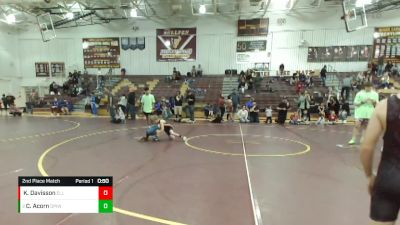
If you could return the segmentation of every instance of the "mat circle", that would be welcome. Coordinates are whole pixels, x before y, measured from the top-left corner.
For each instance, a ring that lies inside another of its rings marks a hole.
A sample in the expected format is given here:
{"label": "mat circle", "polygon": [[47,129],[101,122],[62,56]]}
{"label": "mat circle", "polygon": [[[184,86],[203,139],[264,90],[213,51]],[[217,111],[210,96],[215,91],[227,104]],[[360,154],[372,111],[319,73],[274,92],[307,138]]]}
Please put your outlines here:
{"label": "mat circle", "polygon": [[[277,154],[246,154],[247,157],[281,157],[296,156],[303,155],[311,151],[311,146],[300,141],[287,138],[268,136],[256,135],[244,134],[243,136],[259,137],[263,138],[267,138],[279,140],[286,142],[290,142],[304,146],[304,149],[301,150],[296,152],[291,153]],[[218,151],[219,150],[208,149],[196,146],[190,143],[192,140],[197,139],[209,137],[230,137],[235,136],[239,137],[242,135],[238,134],[204,134],[206,135],[201,135],[190,137],[186,140],[185,144],[191,149],[203,152],[208,153],[227,156],[244,156],[244,154],[240,153],[233,153]]]}

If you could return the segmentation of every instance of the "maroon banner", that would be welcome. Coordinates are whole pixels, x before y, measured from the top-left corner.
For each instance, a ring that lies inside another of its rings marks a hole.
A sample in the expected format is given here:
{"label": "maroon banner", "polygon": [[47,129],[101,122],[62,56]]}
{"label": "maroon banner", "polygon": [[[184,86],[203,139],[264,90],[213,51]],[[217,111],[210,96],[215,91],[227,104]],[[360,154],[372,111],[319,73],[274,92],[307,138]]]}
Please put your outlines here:
{"label": "maroon banner", "polygon": [[157,61],[163,62],[180,61],[196,61],[196,28],[171,28],[169,29],[157,29],[157,39],[156,43],[157,57]]}

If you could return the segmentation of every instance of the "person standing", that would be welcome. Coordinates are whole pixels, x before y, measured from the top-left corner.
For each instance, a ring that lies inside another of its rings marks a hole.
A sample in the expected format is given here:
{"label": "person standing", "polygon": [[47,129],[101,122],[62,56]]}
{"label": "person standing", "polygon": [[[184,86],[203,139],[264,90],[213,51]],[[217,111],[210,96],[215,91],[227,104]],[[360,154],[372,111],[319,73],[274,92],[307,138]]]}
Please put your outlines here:
{"label": "person standing", "polygon": [[299,97],[297,101],[301,115],[300,113],[300,116],[302,118],[309,115],[305,115],[306,111],[310,108],[310,105],[309,101],[310,101],[308,93],[305,91],[303,91],[299,96]]}
{"label": "person standing", "polygon": [[[379,97],[378,93],[372,90],[372,83],[366,83],[363,90],[359,91],[356,95],[354,100],[355,112],[354,116],[355,118],[355,126],[353,130],[353,134],[351,140],[347,143],[350,145],[356,144],[356,139],[361,133],[363,129],[365,129],[368,124],[369,119],[370,119],[374,111],[375,105],[379,102]],[[363,139],[361,136],[360,143]]]}
{"label": "person standing", "polygon": [[1,98],[3,106],[3,107],[6,112],[7,115],[7,112],[9,104],[7,99],[4,93],[2,96],[2,100]]}
{"label": "person standing", "polygon": [[195,104],[195,96],[194,94],[190,89],[186,98],[188,105],[188,109],[190,121],[193,123],[195,122],[194,116]]}
{"label": "person standing", "polygon": [[126,111],[127,103],[127,99],[124,93],[120,98],[120,101],[119,99],[118,105],[122,110],[124,114],[128,111]]}
{"label": "person standing", "polygon": [[176,119],[176,120],[180,121],[182,116],[182,110],[183,100],[183,96],[182,96],[180,91],[179,90],[174,98],[174,112]]}
{"label": "person standing", "polygon": [[[343,80],[342,84],[341,95],[345,100],[348,100],[349,96],[353,81],[352,77],[349,75],[347,75]],[[343,94],[346,93],[345,95]]]}
{"label": "person standing", "polygon": [[320,73],[320,74],[322,82],[322,86],[325,87],[326,85],[327,70],[327,66],[325,64]]}
{"label": "person standing", "polygon": [[[398,216],[400,205],[400,148],[399,150],[400,142],[399,136],[400,130],[400,94],[390,96],[388,99],[380,101],[377,105],[366,130],[365,140],[362,144],[360,157],[364,170],[366,176],[368,180],[368,191],[371,196],[370,207],[370,217],[374,225],[394,225]],[[379,165],[377,175],[372,173],[373,166],[374,151],[381,135],[383,138],[383,145],[382,156]]]}
{"label": "person standing", "polygon": [[93,116],[97,116],[98,114],[98,103],[99,101],[97,96],[93,93],[92,94],[91,99],[90,104],[91,102],[91,111]]}
{"label": "person standing", "polygon": [[222,118],[224,117],[225,111],[225,99],[222,94],[221,94],[218,100],[218,103],[217,104],[219,108],[219,112],[220,112]]}
{"label": "person standing", "polygon": [[136,118],[136,111],[135,107],[136,101],[136,95],[133,88],[130,88],[127,100],[127,117],[128,119],[129,115],[131,120],[135,120]]}
{"label": "person standing", "polygon": [[286,97],[284,97],[281,102],[278,106],[277,108],[278,112],[278,116],[277,123],[282,125],[284,124],[287,117],[287,113],[289,108],[290,108],[290,105]]}
{"label": "person standing", "polygon": [[231,96],[233,107],[233,112],[236,113],[238,109],[238,105],[240,104],[240,97],[238,93],[237,93],[235,89],[234,89],[232,93],[231,92]]}
{"label": "person standing", "polygon": [[146,118],[147,123],[149,126],[150,122],[150,116],[152,115],[154,107],[155,102],[155,98],[154,97],[150,92],[149,88],[145,86],[144,90],[145,92],[143,96],[142,94],[141,100],[142,110]]}

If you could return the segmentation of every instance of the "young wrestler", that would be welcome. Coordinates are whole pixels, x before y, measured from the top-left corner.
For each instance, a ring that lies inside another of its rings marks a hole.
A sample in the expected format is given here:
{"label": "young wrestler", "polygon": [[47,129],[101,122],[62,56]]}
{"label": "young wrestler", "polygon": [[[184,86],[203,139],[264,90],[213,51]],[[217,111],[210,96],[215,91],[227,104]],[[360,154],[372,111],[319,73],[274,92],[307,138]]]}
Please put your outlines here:
{"label": "young wrestler", "polygon": [[174,140],[176,136],[177,137],[183,138],[181,139],[184,141],[188,140],[187,139],[186,137],[181,135],[181,134],[174,132],[174,130],[172,129],[174,129],[172,125],[165,122],[167,121],[164,120],[160,120],[160,123],[164,123],[164,131],[170,139],[170,140]]}
{"label": "young wrestler", "polygon": [[[164,130],[164,126],[165,122],[164,120],[160,120],[157,116],[152,116],[150,119],[150,120],[152,124],[146,131],[146,136],[143,137],[139,140],[142,141],[148,141],[150,136],[151,137],[153,138],[153,141],[159,141],[159,137],[158,137],[161,131]],[[162,121],[164,122],[161,122]]]}

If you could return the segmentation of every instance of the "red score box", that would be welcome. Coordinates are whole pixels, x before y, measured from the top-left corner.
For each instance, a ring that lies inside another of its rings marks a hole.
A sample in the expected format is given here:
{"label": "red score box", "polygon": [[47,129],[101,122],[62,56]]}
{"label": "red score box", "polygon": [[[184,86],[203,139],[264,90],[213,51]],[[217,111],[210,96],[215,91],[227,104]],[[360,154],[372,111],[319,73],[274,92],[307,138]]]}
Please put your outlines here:
{"label": "red score box", "polygon": [[99,200],[112,200],[113,198],[113,190],[112,186],[99,186]]}

